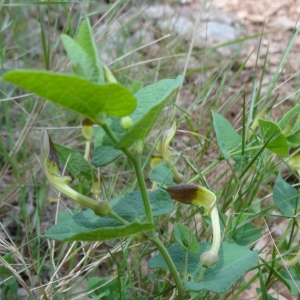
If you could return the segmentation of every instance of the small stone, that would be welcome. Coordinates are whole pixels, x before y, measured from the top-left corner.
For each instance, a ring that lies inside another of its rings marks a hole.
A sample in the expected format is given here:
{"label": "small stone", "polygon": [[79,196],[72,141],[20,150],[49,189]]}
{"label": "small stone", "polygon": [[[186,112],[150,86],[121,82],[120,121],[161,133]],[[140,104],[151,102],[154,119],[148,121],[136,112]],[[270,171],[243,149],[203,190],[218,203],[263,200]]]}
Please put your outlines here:
{"label": "small stone", "polygon": [[291,30],[293,30],[295,27],[295,22],[294,22],[288,18],[283,16],[275,19],[271,21],[269,25],[273,27],[279,28],[286,31]]}
{"label": "small stone", "polygon": [[174,16],[175,12],[173,8],[170,6],[161,5],[157,4],[159,5],[151,5],[145,12],[145,18],[148,20],[156,20],[164,18],[169,18],[173,16]]}

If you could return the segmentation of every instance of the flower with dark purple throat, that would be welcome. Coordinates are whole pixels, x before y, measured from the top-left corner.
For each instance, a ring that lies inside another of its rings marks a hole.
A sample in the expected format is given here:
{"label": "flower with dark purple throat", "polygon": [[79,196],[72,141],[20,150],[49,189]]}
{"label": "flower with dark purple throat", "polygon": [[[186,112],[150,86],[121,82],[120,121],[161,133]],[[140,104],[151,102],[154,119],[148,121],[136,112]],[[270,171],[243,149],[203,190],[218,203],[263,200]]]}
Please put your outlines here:
{"label": "flower with dark purple throat", "polygon": [[59,173],[59,161],[57,153],[53,143],[51,139],[46,130],[44,129],[41,144],[41,161],[46,175],[53,187],[64,195],[77,202],[80,204],[92,209],[97,215],[101,216],[105,216],[109,214],[111,210],[111,206],[109,202],[105,200],[100,201],[96,201],[79,193],[68,186],[68,184],[72,179],[68,176],[61,176]]}
{"label": "flower with dark purple throat", "polygon": [[172,199],[179,201],[179,202],[196,206],[202,206],[206,209],[204,215],[210,215],[211,217],[213,232],[213,241],[211,249],[200,256],[200,260],[202,265],[207,268],[214,265],[218,260],[218,254],[221,242],[221,238],[219,217],[218,210],[216,204],[216,197],[214,193],[207,189],[203,187],[198,186],[191,184],[179,184],[168,187],[166,190],[168,192]]}

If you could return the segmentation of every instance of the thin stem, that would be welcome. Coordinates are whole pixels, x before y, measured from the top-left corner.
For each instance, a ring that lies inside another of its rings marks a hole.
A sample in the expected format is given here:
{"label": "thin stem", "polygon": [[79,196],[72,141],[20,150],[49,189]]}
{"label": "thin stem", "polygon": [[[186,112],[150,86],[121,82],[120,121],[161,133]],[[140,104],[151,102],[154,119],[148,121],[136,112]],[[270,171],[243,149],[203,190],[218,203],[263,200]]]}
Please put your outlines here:
{"label": "thin stem", "polygon": [[[125,148],[120,149],[122,150],[132,162],[133,163],[141,193],[146,214],[146,218],[149,223],[154,224],[151,206],[146,187],[141,167],[140,156],[134,156],[132,152]],[[108,125],[106,123],[100,126],[102,126],[102,127],[105,131],[115,143],[116,143],[120,142],[118,138]],[[150,231],[153,236],[155,234],[155,230],[153,229]]]}
{"label": "thin stem", "polygon": [[[215,160],[214,162],[202,171],[200,173],[202,176],[209,172],[212,169],[219,163],[219,160]],[[188,181],[187,183],[192,183],[201,177],[200,176],[199,174],[197,175]]]}
{"label": "thin stem", "polygon": [[178,290],[179,298],[177,299],[182,299],[182,298],[184,295],[184,288],[173,261],[170,256],[167,250],[161,240],[155,236],[156,237],[151,237],[150,239],[156,246],[164,258],[174,279],[176,285]]}
{"label": "thin stem", "polygon": [[[154,224],[153,216],[149,198],[145,182],[142,171],[141,164],[141,160],[140,156],[135,156],[132,152],[125,148],[121,149],[124,153],[133,163],[137,179],[140,189],[146,214],[146,218],[149,223]],[[149,232],[149,238],[156,246],[164,258],[167,264],[176,284],[178,291],[179,296],[178,299],[183,299],[184,289],[182,283],[175,266],[166,248],[162,242],[155,234],[155,229],[151,229]],[[105,123],[101,125],[104,130],[108,135],[115,143],[120,142],[118,138],[108,125]]]}
{"label": "thin stem", "polygon": [[[152,213],[152,209],[150,204],[150,200],[148,195],[146,186],[141,167],[141,161],[140,157],[138,157],[133,160],[132,160],[135,170],[142,197],[145,210],[146,214],[146,218],[149,223],[154,224],[153,216]],[[155,231],[153,228],[151,231],[151,234],[155,235]]]}
{"label": "thin stem", "polygon": [[90,150],[90,140],[86,140],[85,146],[85,150],[84,157],[86,161],[88,161]]}
{"label": "thin stem", "polygon": [[185,250],[184,266],[184,280],[187,280],[187,273],[188,259],[188,251]]}
{"label": "thin stem", "polygon": [[116,220],[125,225],[126,225],[130,223],[121,217],[116,213],[112,210],[111,210],[108,215],[110,217]]}
{"label": "thin stem", "polygon": [[207,269],[206,267],[202,266],[201,272],[200,273],[196,282],[200,282],[203,278]]}

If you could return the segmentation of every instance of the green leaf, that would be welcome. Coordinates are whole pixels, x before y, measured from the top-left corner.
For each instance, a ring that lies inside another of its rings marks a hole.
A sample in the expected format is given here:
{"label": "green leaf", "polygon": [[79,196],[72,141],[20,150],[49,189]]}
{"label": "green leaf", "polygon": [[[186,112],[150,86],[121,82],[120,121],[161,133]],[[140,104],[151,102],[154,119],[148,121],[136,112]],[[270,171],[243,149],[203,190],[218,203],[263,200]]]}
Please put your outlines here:
{"label": "green leaf", "polygon": [[148,300],[148,298],[144,296],[139,296],[135,298],[133,299],[135,300]]}
{"label": "green leaf", "polygon": [[67,54],[70,59],[72,63],[74,72],[78,75],[83,77],[90,82],[95,83],[102,83],[99,79],[99,70],[89,55],[85,52],[83,48],[76,43],[72,38],[62,33],[61,38],[61,39],[66,50]]}
{"label": "green leaf", "polygon": [[[131,236],[139,232],[145,231],[153,228],[153,225],[146,223],[140,223],[139,219],[143,219],[146,215],[140,191],[135,191],[130,193],[120,200],[111,208],[121,217],[130,223],[128,225],[124,225],[114,219],[107,217],[102,218],[94,214],[93,210],[88,210],[75,214],[70,218],[53,226],[46,231],[44,237],[62,241],[101,241],[118,238]],[[173,211],[174,206],[168,193],[163,190],[155,190],[148,193],[153,213],[153,216],[159,216]]]}
{"label": "green leaf", "polygon": [[[290,120],[298,113],[300,113],[300,109],[300,105],[297,105],[287,112],[285,114],[282,118],[278,123],[279,128],[283,131],[285,130]],[[294,133],[300,129],[300,114],[299,114],[296,122],[294,126],[293,127],[291,132]]]}
{"label": "green leaf", "polygon": [[169,186],[175,185],[174,181],[173,180],[173,174],[171,169],[166,162],[163,162],[154,167],[151,171],[149,177],[150,181],[153,182],[157,183],[160,186],[164,188],[166,188]]}
{"label": "green leaf", "polygon": [[64,209],[66,210],[63,210],[58,213],[57,222],[58,223],[60,223],[68,219],[72,218],[74,212],[75,214],[75,211],[72,211],[72,214],[71,211],[68,209]]}
{"label": "green leaf", "polygon": [[273,199],[277,207],[282,214],[286,216],[294,216],[295,214],[295,210],[297,206],[297,202],[299,198],[297,190],[294,188],[284,180],[283,179],[279,173],[275,184],[273,190]]}
{"label": "green leaf", "polygon": [[174,79],[168,79],[162,80],[152,85],[146,87],[138,91],[135,95],[137,99],[137,108],[130,116],[133,121],[133,126],[129,129],[126,132],[116,147],[120,149],[129,147],[136,141],[145,139],[158,119],[162,111],[169,99],[175,91],[180,85],[182,81],[182,77],[181,75]]}
{"label": "green leaf", "polygon": [[143,82],[139,81],[137,81],[128,86],[128,89],[134,94],[136,93],[143,88]]}
{"label": "green leaf", "polygon": [[241,226],[232,237],[235,242],[239,245],[241,246],[245,246],[245,247],[253,243],[262,237],[262,235],[260,231],[254,226],[250,224],[246,224],[242,226]]}
{"label": "green leaf", "polygon": [[68,55],[77,74],[84,76],[84,78],[91,82],[100,84],[104,84],[104,76],[103,69],[99,61],[97,48],[93,36],[92,29],[90,25],[89,19],[85,19],[82,23],[79,30],[76,41],[66,35],[60,35]]}
{"label": "green leaf", "polygon": [[237,133],[228,120],[223,117],[223,116],[212,111],[213,122],[215,131],[216,131],[217,141],[219,148],[225,159],[229,159],[230,157],[229,152],[235,149],[240,145],[242,140],[241,136]]}
{"label": "green leaf", "polygon": [[99,85],[91,83],[74,75],[68,74],[58,74],[50,72],[40,71],[30,71],[20,70],[6,73],[3,77],[3,79],[15,84],[24,89],[29,91],[71,110],[90,118],[93,122],[98,123],[98,114],[102,112],[112,115],[121,117],[130,114],[136,108],[136,100],[132,94],[125,88],[118,84],[111,84]]}
{"label": "green leaf", "polygon": [[[93,277],[89,279],[89,280],[86,287],[86,292],[88,293],[88,297],[94,300],[98,300],[103,298],[103,297],[111,295],[110,294],[110,287],[114,285],[116,281],[116,279],[112,280],[110,279],[95,277]],[[94,291],[92,292],[88,292],[92,290]],[[96,288],[99,287],[98,289]]]}
{"label": "green leaf", "polygon": [[287,142],[289,146],[295,148],[299,146],[300,144],[300,131],[298,131],[293,134],[288,135],[286,138]]}
{"label": "green leaf", "polygon": [[[12,252],[4,255],[3,254],[3,259],[10,265],[14,264],[13,252],[12,254]],[[10,276],[11,274],[11,272],[7,270],[4,266],[0,265],[0,273],[2,278],[6,278]]]}
{"label": "green leaf", "polygon": [[259,122],[259,126],[262,134],[263,142],[268,145],[265,147],[268,149],[279,156],[286,157],[288,157],[288,146],[286,138],[281,132],[280,128],[274,123],[270,121],[260,119]]}
{"label": "green leaf", "polygon": [[[60,241],[101,241],[125,237],[131,236],[137,233],[145,231],[153,228],[153,225],[148,223],[140,223],[140,221],[136,220],[127,225],[124,225],[109,217],[99,218],[91,209],[75,214],[72,218],[57,224],[49,228],[44,235],[44,237]],[[125,212],[119,215],[125,219],[130,218],[131,219],[136,215],[125,208]]]}
{"label": "green leaf", "polygon": [[[170,213],[174,210],[174,205],[171,198],[165,190],[159,189],[154,191],[149,191],[148,194],[152,210],[152,213],[154,217]],[[131,210],[135,210],[137,215],[139,219],[144,218],[146,215],[141,194],[140,191],[135,191],[128,194],[123,198],[119,200],[117,204],[113,207],[114,211],[116,209],[122,210],[124,203],[131,206]]]}
{"label": "green leaf", "polygon": [[92,164],[97,167],[101,167],[106,165],[114,161],[122,155],[123,153],[122,151],[114,148],[114,146],[106,145],[102,146],[101,146],[95,149],[94,155],[92,159]]}
{"label": "green leaf", "polygon": [[[95,137],[94,146],[95,149],[93,158],[92,159],[92,164],[98,167],[106,165],[112,162],[122,155],[124,151],[114,148],[115,144],[102,128],[100,127]],[[120,123],[120,118],[112,117],[106,120],[107,124],[119,139],[125,134],[125,131],[121,128]]]}
{"label": "green leaf", "polygon": [[[286,281],[287,281],[289,285],[289,289],[292,295],[297,296],[299,295],[300,283],[300,278],[295,268],[291,268],[290,270],[289,268],[289,274],[286,270],[282,270],[281,273],[281,274]],[[297,287],[295,285],[296,283]]]}
{"label": "green leaf", "polygon": [[174,226],[174,236],[177,242],[187,251],[194,254],[198,253],[200,249],[199,243],[198,243],[197,239],[190,229],[185,226],[184,225],[179,223],[175,223]]}
{"label": "green leaf", "polygon": [[[82,23],[79,29],[78,36],[77,34],[76,40],[77,44],[82,47],[92,60],[94,64],[98,67],[100,66],[98,52],[94,39],[90,22],[88,18],[86,18]],[[103,69],[102,72],[99,83],[105,82],[104,81]],[[100,68],[99,72],[102,69]]]}
{"label": "green leaf", "polygon": [[55,148],[57,152],[59,159],[63,164],[67,163],[66,167],[69,172],[74,176],[78,176],[80,175],[84,177],[88,180],[93,180],[97,177],[96,176],[93,170],[90,165],[78,151],[65,147],[56,143],[54,143]]}
{"label": "green leaf", "polygon": [[[213,266],[207,269],[201,283],[188,281],[184,282],[187,288],[193,291],[209,290],[217,293],[221,293],[226,291],[248,270],[258,262],[258,256],[257,251],[251,251],[246,248],[236,245],[223,242],[221,245],[219,252],[219,261]],[[202,267],[199,259],[201,254],[209,250],[212,243],[200,242],[200,251],[196,254],[188,253],[188,265],[187,270],[189,275],[190,275],[195,279],[197,279],[201,271]],[[174,263],[177,270],[184,271],[184,251],[180,245],[176,244],[167,249]],[[159,254],[151,259],[148,263],[149,268],[158,268],[169,269],[161,254]]]}

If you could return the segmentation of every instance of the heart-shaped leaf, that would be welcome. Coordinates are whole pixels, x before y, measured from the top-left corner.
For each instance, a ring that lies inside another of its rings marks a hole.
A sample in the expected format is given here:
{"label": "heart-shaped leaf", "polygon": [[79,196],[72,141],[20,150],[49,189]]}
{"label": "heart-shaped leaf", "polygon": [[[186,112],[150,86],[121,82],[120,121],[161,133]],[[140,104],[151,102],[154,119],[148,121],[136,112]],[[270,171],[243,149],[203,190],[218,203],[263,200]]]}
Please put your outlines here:
{"label": "heart-shaped leaf", "polygon": [[[223,242],[221,245],[218,256],[219,256],[219,261],[213,266],[207,269],[204,276],[200,282],[187,281],[184,283],[188,289],[194,291],[209,290],[217,293],[221,293],[226,291],[246,272],[258,262],[258,256],[257,251],[251,251],[246,248],[236,245]],[[188,260],[187,273],[196,280],[200,273],[202,267],[199,258],[202,253],[208,251],[211,247],[211,243],[204,242],[200,242],[200,251],[196,254],[188,253]],[[177,269],[184,272],[184,251],[180,245],[176,244],[167,249]],[[161,254],[159,254],[151,259],[148,263],[149,268],[158,268],[169,269],[164,259]]]}
{"label": "heart-shaped leaf", "polygon": [[136,106],[136,100],[132,94],[124,87],[118,84],[110,84],[100,85],[94,84],[82,78],[69,74],[58,74],[50,72],[40,71],[31,71],[19,70],[9,72],[4,75],[3,79],[15,84],[24,89],[37,94],[42,97],[85,116],[91,119],[93,122],[98,123],[98,116],[100,112],[122,117],[132,113]]}
{"label": "heart-shaped leaf", "polygon": [[184,225],[179,223],[175,223],[174,226],[174,236],[177,242],[187,251],[194,254],[198,253],[200,249],[199,243],[198,243],[197,239],[190,229],[185,226]]}
{"label": "heart-shaped leaf", "polygon": [[135,95],[137,99],[137,108],[130,116],[133,121],[133,126],[129,129],[126,132],[122,138],[117,145],[116,148],[120,149],[129,147],[136,141],[145,139],[158,119],[161,113],[167,102],[172,95],[175,91],[180,85],[182,81],[182,77],[181,75],[174,79],[168,79],[162,80],[152,85],[146,87],[138,91]]}
{"label": "heart-shaped leaf", "polygon": [[149,177],[150,181],[156,183],[164,188],[166,188],[175,184],[173,180],[173,174],[171,168],[166,164],[168,163],[163,162],[154,167],[151,171]]}
{"label": "heart-shaped leaf", "polygon": [[291,216],[295,215],[295,209],[296,209],[298,205],[297,204],[298,199],[299,199],[297,190],[289,184],[284,180],[283,179],[279,173],[275,184],[273,190],[273,199],[277,207],[282,214],[286,216]]}
{"label": "heart-shaped leaf", "polygon": [[59,161],[63,163],[65,165],[67,161],[67,165],[66,166],[68,171],[74,176],[82,176],[89,180],[93,180],[97,177],[90,165],[78,151],[71,149],[68,148],[58,144],[54,143],[55,148],[57,152],[59,159]]}
{"label": "heart-shaped leaf", "polygon": [[[123,151],[115,148],[115,144],[100,126],[95,137],[94,146],[95,149],[93,158],[92,159],[92,164],[99,167],[106,165],[112,162],[122,155]],[[107,119],[106,123],[119,139],[126,133],[120,126],[121,119],[116,117],[112,117]]]}
{"label": "heart-shaped leaf", "polygon": [[237,133],[228,120],[223,117],[223,116],[212,111],[213,122],[215,131],[216,131],[217,141],[219,148],[225,159],[229,159],[230,157],[229,152],[235,149],[240,145],[242,140],[241,136]]}
{"label": "heart-shaped leaf", "polygon": [[[130,236],[143,231],[153,228],[153,225],[146,223],[142,223],[137,219],[143,219],[146,215],[140,191],[135,191],[130,193],[120,200],[112,208],[117,214],[130,224],[125,225],[107,216],[102,218],[98,216],[91,210],[87,210],[76,214],[62,222],[58,223],[47,230],[44,236],[55,240],[64,241],[100,241]],[[148,193],[153,214],[153,216],[159,216],[173,211],[174,206],[168,193],[163,190],[155,190]]]}
{"label": "heart-shaped leaf", "polygon": [[263,140],[264,143],[267,144],[266,147],[268,149],[279,156],[286,157],[288,156],[288,146],[286,138],[281,132],[279,126],[274,123],[270,121],[264,120],[259,120],[259,126],[262,134]]}

